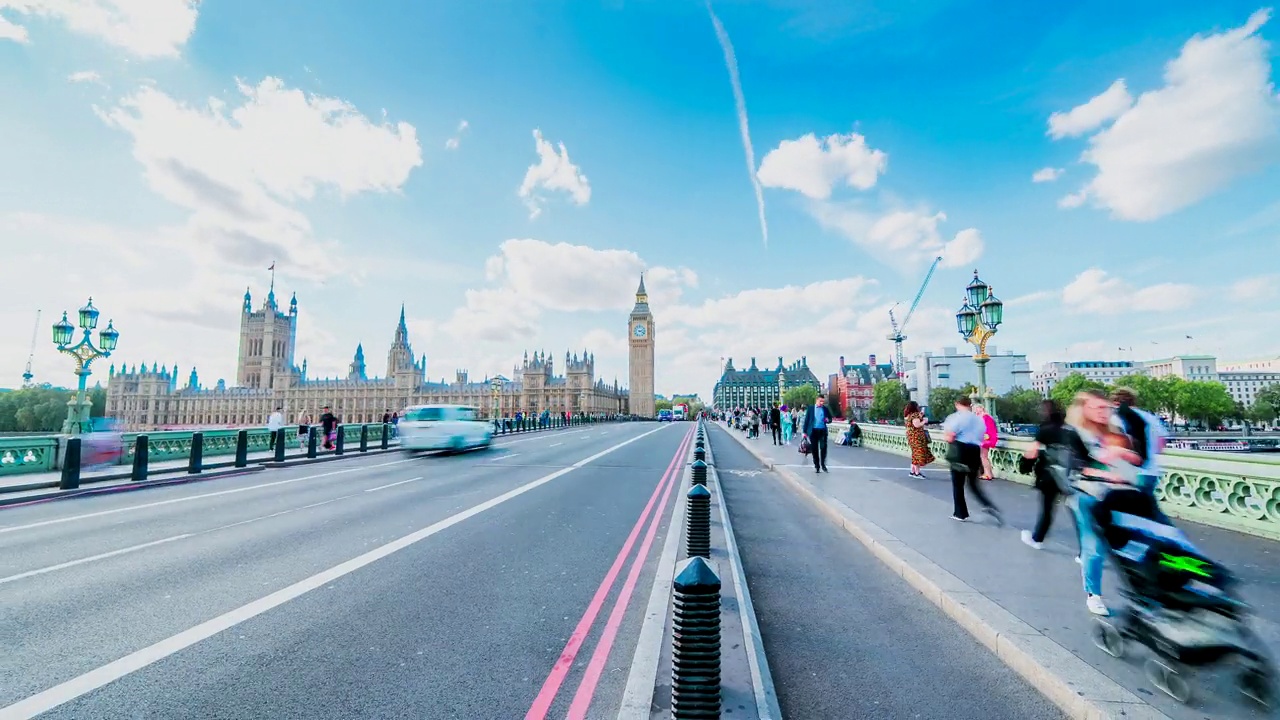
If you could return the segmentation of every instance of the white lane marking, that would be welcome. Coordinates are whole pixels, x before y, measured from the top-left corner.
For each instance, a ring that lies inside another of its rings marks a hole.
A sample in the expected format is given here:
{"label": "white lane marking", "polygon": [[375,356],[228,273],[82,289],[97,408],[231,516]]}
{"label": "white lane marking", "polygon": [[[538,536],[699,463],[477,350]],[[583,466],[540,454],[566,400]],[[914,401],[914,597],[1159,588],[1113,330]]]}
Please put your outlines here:
{"label": "white lane marking", "polygon": [[564,468],[527,483],[507,492],[293,584],[74,678],[0,709],[0,718],[7,720],[28,720],[155,663],[186,648],[339,579],[388,556],[556,479],[662,429],[657,428],[628,439]]}
{"label": "white lane marking", "polygon": [[494,462],[507,459],[521,455],[521,453],[512,453],[498,457],[492,459],[491,462]]}
{"label": "white lane marking", "polygon": [[560,446],[564,444],[563,442],[559,442],[548,446],[548,448]]}
{"label": "white lane marking", "polygon": [[707,457],[710,465],[709,480],[715,501],[719,508],[719,514],[727,548],[732,578],[740,616],[740,622],[744,635],[744,643],[748,648],[747,656],[758,717],[762,720],[781,720],[782,716],[749,589],[743,571],[741,558],[728,513],[726,500],[721,488],[710,445],[707,445]]}
{"label": "white lane marking", "polygon": [[420,476],[412,478],[364,490],[365,493],[373,492],[411,482],[412,482],[424,479]]}
{"label": "white lane marking", "polygon": [[0,527],[0,534],[31,529],[80,520],[128,512],[207,498],[239,493],[270,487],[285,485],[312,479],[365,470],[374,467],[382,467],[411,461],[413,459],[404,459],[375,465],[353,467],[335,471],[213,492],[177,498],[114,509],[52,519],[16,526]]}
{"label": "white lane marking", "polygon": [[111,551],[32,570],[6,577],[0,579],[0,585],[35,576],[129,553],[174,541],[191,537],[192,533],[186,533]]}
{"label": "white lane marking", "polygon": [[175,541],[199,536],[289,514],[295,512],[320,506],[355,496],[355,494],[346,495],[302,506],[194,532],[181,534],[120,549],[28,571],[0,579],[0,585],[26,578],[118,556]]}
{"label": "white lane marking", "polygon": [[625,690],[617,720],[649,720],[663,642],[680,539],[684,533],[684,520],[687,497],[685,478],[690,476],[691,470],[686,466],[677,490],[677,498],[673,506],[665,540],[656,568],[656,574],[633,656]]}

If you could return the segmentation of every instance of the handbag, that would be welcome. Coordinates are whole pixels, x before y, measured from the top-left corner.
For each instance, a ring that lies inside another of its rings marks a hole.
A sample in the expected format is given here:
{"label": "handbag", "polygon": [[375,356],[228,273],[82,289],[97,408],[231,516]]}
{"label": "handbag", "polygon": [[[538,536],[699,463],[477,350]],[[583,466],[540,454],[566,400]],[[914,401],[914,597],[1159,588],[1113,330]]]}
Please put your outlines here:
{"label": "handbag", "polygon": [[799,444],[799,452],[806,455],[810,453],[811,449],[810,442],[807,436],[802,435],[801,440]]}
{"label": "handbag", "polygon": [[960,447],[960,443],[953,441],[948,444],[948,448],[944,458],[948,463],[953,471],[965,473],[970,471],[970,467],[963,461],[963,456]]}

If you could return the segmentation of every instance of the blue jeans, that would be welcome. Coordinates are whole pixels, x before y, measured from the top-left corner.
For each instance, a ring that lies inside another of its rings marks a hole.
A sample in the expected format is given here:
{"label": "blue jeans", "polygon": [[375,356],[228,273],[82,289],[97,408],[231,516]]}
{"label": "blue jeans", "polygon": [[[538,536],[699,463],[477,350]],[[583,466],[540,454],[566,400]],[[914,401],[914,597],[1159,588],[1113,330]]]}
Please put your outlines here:
{"label": "blue jeans", "polygon": [[1083,581],[1085,592],[1090,595],[1101,595],[1102,576],[1109,547],[1104,539],[1098,534],[1092,512],[1099,500],[1088,494],[1081,492],[1074,495],[1075,503],[1074,509],[1080,540],[1080,553]]}

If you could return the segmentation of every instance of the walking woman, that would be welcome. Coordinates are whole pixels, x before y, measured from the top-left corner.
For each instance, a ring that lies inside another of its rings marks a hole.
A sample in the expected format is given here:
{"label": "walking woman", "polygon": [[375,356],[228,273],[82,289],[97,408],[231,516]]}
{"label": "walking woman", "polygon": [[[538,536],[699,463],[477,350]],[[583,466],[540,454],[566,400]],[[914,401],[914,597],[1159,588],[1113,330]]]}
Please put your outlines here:
{"label": "walking woman", "polygon": [[792,414],[790,410],[784,405],[781,409],[781,415],[782,437],[784,445],[789,444],[793,434],[794,426]]}
{"label": "walking woman", "polygon": [[298,431],[299,446],[304,449],[307,447],[310,427],[312,421],[309,415],[303,414],[299,420]]}
{"label": "walking woman", "polygon": [[[1023,467],[1030,463],[1035,480],[1035,487],[1041,494],[1041,508],[1034,530],[1024,530],[1021,534],[1022,542],[1035,549],[1040,549],[1052,523],[1057,502],[1068,488],[1061,488],[1050,471],[1047,449],[1064,443],[1065,416],[1053,400],[1046,400],[1041,403],[1040,410],[1041,421],[1033,441],[1024,453]],[[1077,540],[1080,535],[1077,528]]]}
{"label": "walking woman", "polygon": [[923,479],[922,468],[934,462],[935,458],[929,446],[929,437],[925,427],[927,420],[916,401],[909,401],[905,407],[904,416],[907,438],[911,455],[911,469],[910,476],[919,479]]}
{"label": "walking woman", "polygon": [[998,441],[998,429],[994,418],[985,410],[985,406],[978,404],[973,404],[973,413],[983,420],[985,430],[983,440],[980,446],[980,454],[982,469],[981,479],[989,481],[993,479],[993,469],[990,458],[990,450],[996,446]]}

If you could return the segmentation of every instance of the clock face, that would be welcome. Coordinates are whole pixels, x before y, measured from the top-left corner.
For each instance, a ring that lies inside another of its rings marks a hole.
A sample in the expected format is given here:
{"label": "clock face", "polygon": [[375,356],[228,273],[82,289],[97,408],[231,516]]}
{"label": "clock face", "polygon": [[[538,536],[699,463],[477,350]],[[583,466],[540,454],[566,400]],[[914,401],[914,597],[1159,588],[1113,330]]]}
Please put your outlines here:
{"label": "clock face", "polygon": [[633,328],[633,333],[634,337],[639,338],[645,337],[647,333],[647,329],[645,325],[641,324],[636,324]]}

